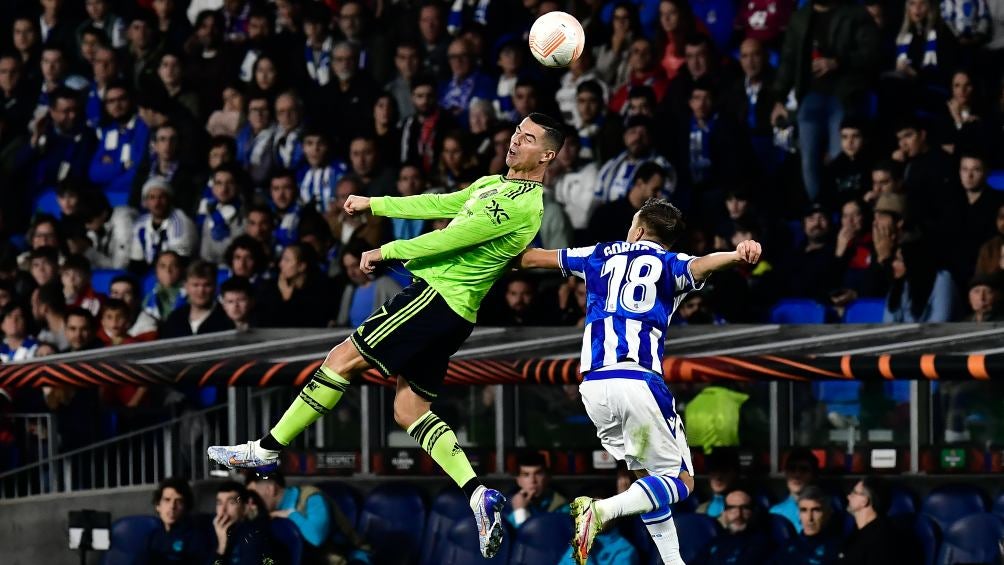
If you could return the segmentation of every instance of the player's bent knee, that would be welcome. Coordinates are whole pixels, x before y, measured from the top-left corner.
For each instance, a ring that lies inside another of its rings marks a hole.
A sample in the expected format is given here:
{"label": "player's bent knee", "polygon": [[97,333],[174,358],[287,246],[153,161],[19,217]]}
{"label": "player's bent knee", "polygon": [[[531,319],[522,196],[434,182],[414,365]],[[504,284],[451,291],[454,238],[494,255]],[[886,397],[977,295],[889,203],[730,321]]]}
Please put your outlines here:
{"label": "player's bent knee", "polygon": [[356,375],[369,368],[369,365],[349,339],[348,338],[331,349],[324,360],[324,365],[349,381]]}
{"label": "player's bent knee", "polygon": [[393,405],[395,422],[403,429],[407,429],[424,414],[429,411],[431,404],[413,392],[410,388],[405,387],[398,389]]}

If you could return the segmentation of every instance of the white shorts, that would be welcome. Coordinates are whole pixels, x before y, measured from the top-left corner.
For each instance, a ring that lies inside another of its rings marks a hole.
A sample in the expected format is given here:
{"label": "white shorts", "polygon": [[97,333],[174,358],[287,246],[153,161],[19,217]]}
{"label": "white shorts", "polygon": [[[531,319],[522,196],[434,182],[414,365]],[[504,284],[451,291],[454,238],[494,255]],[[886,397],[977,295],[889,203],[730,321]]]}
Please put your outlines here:
{"label": "white shorts", "polygon": [[649,474],[678,477],[682,470],[695,474],[682,420],[676,412],[675,401],[661,375],[641,371],[616,369],[589,373],[580,387],[580,393],[587,413],[595,425],[602,445],[616,459],[626,461],[629,470],[647,470]]}

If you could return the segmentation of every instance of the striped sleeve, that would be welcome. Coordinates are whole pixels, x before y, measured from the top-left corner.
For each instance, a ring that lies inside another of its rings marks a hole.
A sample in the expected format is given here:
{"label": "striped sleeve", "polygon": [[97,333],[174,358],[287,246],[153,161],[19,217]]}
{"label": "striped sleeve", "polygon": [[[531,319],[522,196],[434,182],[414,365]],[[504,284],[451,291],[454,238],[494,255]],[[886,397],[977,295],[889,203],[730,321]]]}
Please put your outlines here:
{"label": "striped sleeve", "polygon": [[666,255],[667,270],[672,275],[672,280],[667,282],[673,286],[673,295],[683,294],[703,288],[706,281],[697,284],[691,271],[691,265],[695,257],[680,253],[676,254],[670,253]]}
{"label": "striped sleeve", "polygon": [[558,254],[559,266],[562,272],[563,276],[568,276],[573,275],[580,278],[585,279],[585,267],[588,259],[593,253],[595,246],[572,248],[564,248],[559,250]]}

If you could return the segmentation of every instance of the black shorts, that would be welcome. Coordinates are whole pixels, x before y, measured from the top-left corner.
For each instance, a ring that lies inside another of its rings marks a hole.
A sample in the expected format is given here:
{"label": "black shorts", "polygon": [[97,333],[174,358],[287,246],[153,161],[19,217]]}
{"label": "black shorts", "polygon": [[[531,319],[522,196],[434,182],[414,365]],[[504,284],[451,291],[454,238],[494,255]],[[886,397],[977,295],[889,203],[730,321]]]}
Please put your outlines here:
{"label": "black shorts", "polygon": [[363,357],[386,377],[397,375],[405,379],[414,392],[431,402],[436,398],[445,376],[449,359],[472,333],[474,324],[454,312],[439,293],[422,279],[415,282],[390,299],[360,325],[350,338]]}

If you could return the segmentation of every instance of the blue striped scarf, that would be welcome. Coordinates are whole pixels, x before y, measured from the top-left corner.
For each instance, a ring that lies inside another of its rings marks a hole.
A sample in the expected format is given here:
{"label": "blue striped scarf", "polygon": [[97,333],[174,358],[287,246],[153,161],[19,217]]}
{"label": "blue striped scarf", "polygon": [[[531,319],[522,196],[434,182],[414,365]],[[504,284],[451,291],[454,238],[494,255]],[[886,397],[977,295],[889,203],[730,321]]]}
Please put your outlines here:
{"label": "blue striped scarf", "polygon": [[[918,67],[932,67],[937,66],[938,62],[937,53],[937,31],[933,28],[927,32],[922,61]],[[904,62],[913,65],[915,61],[911,61],[909,57],[909,49],[914,39],[914,35],[911,31],[899,36],[896,43],[897,63]]]}

